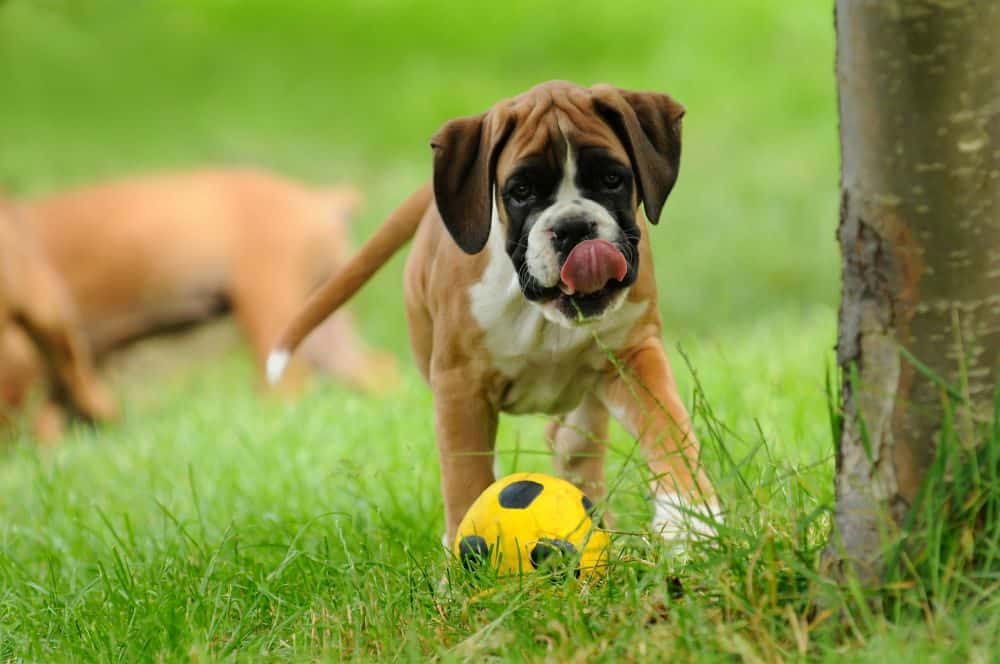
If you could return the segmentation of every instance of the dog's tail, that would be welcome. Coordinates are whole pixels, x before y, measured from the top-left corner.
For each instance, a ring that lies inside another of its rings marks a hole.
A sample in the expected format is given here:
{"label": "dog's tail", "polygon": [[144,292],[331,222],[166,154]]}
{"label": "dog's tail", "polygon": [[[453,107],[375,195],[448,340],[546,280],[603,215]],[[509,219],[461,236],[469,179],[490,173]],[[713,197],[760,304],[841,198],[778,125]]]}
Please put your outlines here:
{"label": "dog's tail", "polygon": [[281,377],[294,351],[309,333],[355,294],[415,233],[425,212],[433,197],[431,185],[427,184],[411,195],[391,213],[379,229],[342,268],[312,294],[302,309],[285,329],[269,355],[267,363],[267,374],[270,384],[276,384]]}

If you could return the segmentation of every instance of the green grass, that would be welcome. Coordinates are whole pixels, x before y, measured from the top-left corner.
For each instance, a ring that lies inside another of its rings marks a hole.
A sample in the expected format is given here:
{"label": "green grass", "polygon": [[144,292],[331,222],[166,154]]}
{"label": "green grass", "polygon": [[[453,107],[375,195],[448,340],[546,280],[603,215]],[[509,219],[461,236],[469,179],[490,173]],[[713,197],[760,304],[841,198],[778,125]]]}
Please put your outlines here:
{"label": "green grass", "polygon": [[[127,413],[119,427],[75,430],[57,450],[21,440],[0,457],[0,659],[57,660],[379,659],[646,660],[884,659],[904,649],[915,660],[989,658],[1000,615],[988,593],[968,604],[951,596],[931,612],[916,590],[902,598],[894,615],[872,610],[818,575],[818,555],[829,529],[833,460],[824,378],[835,336],[837,166],[831,7],[824,2],[511,2],[481,7],[454,0],[433,3],[377,2],[10,0],[0,6],[0,183],[13,193],[29,193],[138,169],[171,168],[210,162],[263,164],[316,183],[352,179],[370,195],[354,235],[361,240],[403,196],[429,176],[428,136],[447,118],[479,111],[547,77],[667,90],[688,106],[682,176],[653,237],[667,343],[729,514],[720,542],[682,562],[640,535],[618,537],[610,582],[584,591],[525,582],[484,590],[461,580],[439,589],[450,562],[440,547],[441,506],[428,391],[409,364],[399,284],[402,258],[377,277],[356,303],[366,335],[404,358],[404,382],[388,400],[365,399],[332,385],[318,385],[293,405],[261,399],[252,389],[252,371],[245,349],[180,343],[154,378],[134,369],[116,383]],[[620,482],[610,501],[623,530],[640,531],[649,518],[641,469],[631,460],[632,440],[615,430],[609,475]],[[540,416],[503,420],[498,447],[505,469],[549,470]]]}

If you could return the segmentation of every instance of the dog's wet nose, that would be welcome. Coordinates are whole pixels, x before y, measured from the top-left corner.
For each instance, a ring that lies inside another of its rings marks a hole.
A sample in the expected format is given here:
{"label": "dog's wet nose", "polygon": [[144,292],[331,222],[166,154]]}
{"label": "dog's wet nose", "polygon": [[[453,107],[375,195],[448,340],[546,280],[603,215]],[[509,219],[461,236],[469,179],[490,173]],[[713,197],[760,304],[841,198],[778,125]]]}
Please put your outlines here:
{"label": "dog's wet nose", "polygon": [[557,249],[567,252],[582,241],[593,238],[596,230],[596,224],[589,219],[578,217],[570,217],[559,221],[552,226],[552,239]]}

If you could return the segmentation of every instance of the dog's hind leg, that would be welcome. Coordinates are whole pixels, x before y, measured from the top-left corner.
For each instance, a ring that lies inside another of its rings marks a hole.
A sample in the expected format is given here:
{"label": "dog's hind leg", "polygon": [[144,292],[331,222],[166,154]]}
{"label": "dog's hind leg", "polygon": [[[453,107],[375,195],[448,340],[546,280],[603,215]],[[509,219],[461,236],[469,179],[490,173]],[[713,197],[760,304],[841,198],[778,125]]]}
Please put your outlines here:
{"label": "dog's hind leg", "polygon": [[392,354],[370,348],[360,337],[353,317],[350,311],[341,308],[312,331],[303,342],[300,353],[312,367],[318,368],[348,386],[372,394],[383,394],[398,382],[398,372],[395,358]]}
{"label": "dog's hind leg", "polygon": [[[275,261],[257,266],[255,271],[247,269],[236,276],[231,299],[233,312],[249,343],[253,352],[261,385],[267,385],[266,364],[270,351],[283,329],[301,307],[306,298],[307,288],[298,282],[294,265],[288,265],[282,261]],[[280,393],[297,392],[307,380],[308,372],[304,358],[292,358],[289,368],[284,373],[281,381],[276,387]]]}
{"label": "dog's hind leg", "polygon": [[605,493],[604,460],[607,442],[609,414],[606,408],[594,395],[588,394],[578,407],[565,416],[551,421],[546,432],[548,441],[554,453],[554,462],[557,473],[577,486],[592,500],[603,500]]}

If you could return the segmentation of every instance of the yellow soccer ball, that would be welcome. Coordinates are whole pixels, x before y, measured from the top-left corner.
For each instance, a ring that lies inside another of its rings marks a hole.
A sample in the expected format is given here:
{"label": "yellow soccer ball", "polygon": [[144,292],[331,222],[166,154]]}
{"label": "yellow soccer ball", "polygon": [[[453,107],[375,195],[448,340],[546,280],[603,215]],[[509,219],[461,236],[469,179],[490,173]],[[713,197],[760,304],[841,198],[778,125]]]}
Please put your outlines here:
{"label": "yellow soccer ball", "polygon": [[515,473],[492,483],[476,500],[463,518],[453,545],[453,552],[467,569],[474,569],[487,564],[500,575],[526,573],[539,568],[564,569],[559,563],[564,559],[576,563],[574,575],[591,578],[605,571],[610,539],[602,524],[593,522],[594,506],[581,490],[565,480],[539,473]]}

